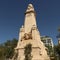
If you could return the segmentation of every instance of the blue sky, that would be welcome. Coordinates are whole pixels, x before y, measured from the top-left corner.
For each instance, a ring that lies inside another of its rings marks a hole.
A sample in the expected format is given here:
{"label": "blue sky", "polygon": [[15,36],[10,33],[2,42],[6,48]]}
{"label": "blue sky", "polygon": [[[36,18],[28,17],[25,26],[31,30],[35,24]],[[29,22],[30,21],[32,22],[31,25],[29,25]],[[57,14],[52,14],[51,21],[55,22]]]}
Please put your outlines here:
{"label": "blue sky", "polygon": [[22,25],[23,23],[24,25],[24,14],[26,10],[29,3],[32,3],[35,9],[36,13],[36,19],[39,31],[40,31],[40,35],[43,35],[41,36],[46,35],[52,37],[54,44],[57,44],[57,40],[56,36],[58,33],[58,31],[57,30],[60,25],[60,0],[0,0],[0,43],[2,43],[6,41],[11,39],[16,38],[18,39],[19,34],[19,30]]}

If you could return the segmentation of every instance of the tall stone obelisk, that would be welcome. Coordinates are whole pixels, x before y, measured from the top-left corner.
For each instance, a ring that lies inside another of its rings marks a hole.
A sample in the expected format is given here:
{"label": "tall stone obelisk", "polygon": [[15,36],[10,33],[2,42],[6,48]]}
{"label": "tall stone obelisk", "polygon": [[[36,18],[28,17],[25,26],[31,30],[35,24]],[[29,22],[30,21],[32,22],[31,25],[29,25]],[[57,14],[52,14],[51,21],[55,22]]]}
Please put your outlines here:
{"label": "tall stone obelisk", "polygon": [[24,60],[25,56],[24,55],[24,48],[27,44],[31,44],[32,46],[32,52],[31,53],[33,57],[32,56],[32,60],[50,60],[48,55],[47,54],[46,48],[45,47],[41,40],[39,31],[38,30],[36,23],[36,16],[35,11],[32,4],[29,4],[27,9],[25,13],[25,20],[24,24],[20,29],[19,36],[19,40],[16,48],[15,49],[18,53],[17,60]]}

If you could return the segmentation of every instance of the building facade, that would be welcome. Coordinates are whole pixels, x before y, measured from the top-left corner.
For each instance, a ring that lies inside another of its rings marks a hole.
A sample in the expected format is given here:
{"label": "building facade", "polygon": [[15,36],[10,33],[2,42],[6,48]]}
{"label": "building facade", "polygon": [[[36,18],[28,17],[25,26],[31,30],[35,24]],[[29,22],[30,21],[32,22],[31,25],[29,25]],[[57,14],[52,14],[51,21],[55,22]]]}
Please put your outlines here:
{"label": "building facade", "polygon": [[52,47],[53,48],[54,47],[52,38],[48,36],[41,36],[41,40],[44,44],[45,46],[49,46],[48,45]]}
{"label": "building facade", "polygon": [[51,37],[47,36],[41,36],[41,40],[48,49],[48,54],[50,55],[54,53],[53,51],[54,51],[53,47],[54,47],[53,41]]}

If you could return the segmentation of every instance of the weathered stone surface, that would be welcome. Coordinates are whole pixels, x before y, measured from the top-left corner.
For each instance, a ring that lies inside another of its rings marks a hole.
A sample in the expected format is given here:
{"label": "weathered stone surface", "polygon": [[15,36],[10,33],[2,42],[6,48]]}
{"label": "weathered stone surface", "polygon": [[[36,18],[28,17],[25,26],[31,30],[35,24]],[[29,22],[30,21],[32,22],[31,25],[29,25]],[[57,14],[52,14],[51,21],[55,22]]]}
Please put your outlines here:
{"label": "weathered stone surface", "polygon": [[32,51],[31,56],[32,54],[32,60],[50,60],[48,55],[47,54],[46,48],[45,47],[40,38],[40,34],[37,28],[36,22],[36,18],[34,9],[32,4],[29,4],[27,9],[25,13],[25,19],[24,26],[23,26],[20,28],[19,39],[17,46],[15,49],[17,52],[18,53],[17,60],[24,60],[25,56],[24,55],[24,47],[28,44],[32,44]]}

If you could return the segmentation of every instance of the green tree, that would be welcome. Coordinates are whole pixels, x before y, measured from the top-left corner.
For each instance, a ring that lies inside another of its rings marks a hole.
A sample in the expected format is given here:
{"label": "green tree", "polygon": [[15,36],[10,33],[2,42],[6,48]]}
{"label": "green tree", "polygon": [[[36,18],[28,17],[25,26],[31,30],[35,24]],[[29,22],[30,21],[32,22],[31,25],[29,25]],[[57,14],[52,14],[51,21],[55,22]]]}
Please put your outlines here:
{"label": "green tree", "polygon": [[5,54],[4,56],[5,52],[5,47],[2,45],[0,45],[0,60],[4,60],[5,58]]}
{"label": "green tree", "polygon": [[[60,60],[60,43],[59,45],[55,45],[54,49],[55,51],[55,57],[57,54]],[[57,57],[56,56],[56,58],[57,58]]]}
{"label": "green tree", "polygon": [[31,60],[32,58],[31,54],[32,50],[32,45],[31,44],[27,44],[25,47],[24,53],[25,57],[25,60]]}
{"label": "green tree", "polygon": [[5,42],[5,46],[6,48],[5,52],[7,52],[5,54],[6,58],[12,58],[14,54],[14,48],[16,47],[17,43],[17,39],[12,39],[14,40],[7,40],[7,42]]}
{"label": "green tree", "polygon": [[2,58],[4,57],[4,59],[7,58],[12,58],[14,54],[14,48],[16,47],[17,43],[18,40],[14,38],[15,39],[9,40],[8,40],[2,44],[0,46],[0,60],[4,60]]}
{"label": "green tree", "polygon": [[[58,45],[55,45],[54,49],[55,51],[55,57],[57,55],[59,58],[59,60],[60,60],[60,43],[58,41]],[[59,41],[60,41],[60,26],[58,29],[58,35],[56,36],[58,40]]]}

